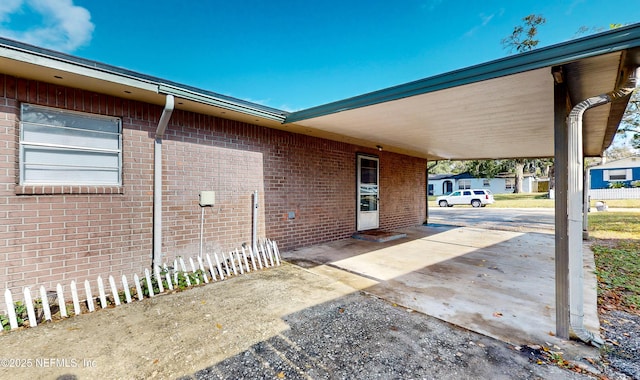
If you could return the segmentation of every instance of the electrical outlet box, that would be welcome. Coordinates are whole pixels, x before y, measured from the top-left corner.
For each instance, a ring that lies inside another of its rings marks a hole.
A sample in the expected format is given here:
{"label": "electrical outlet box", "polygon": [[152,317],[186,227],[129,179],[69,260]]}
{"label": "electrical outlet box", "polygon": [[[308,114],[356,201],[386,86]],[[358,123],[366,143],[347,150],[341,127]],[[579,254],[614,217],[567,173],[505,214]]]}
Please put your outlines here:
{"label": "electrical outlet box", "polygon": [[199,205],[203,207],[206,206],[213,206],[215,203],[215,191],[200,191],[199,196]]}

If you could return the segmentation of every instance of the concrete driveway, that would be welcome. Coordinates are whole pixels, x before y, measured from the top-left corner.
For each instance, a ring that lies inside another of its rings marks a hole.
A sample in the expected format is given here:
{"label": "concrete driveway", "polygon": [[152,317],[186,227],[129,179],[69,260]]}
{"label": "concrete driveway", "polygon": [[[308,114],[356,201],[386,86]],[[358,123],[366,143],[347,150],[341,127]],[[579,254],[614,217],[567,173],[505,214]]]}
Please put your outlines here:
{"label": "concrete driveway", "polygon": [[553,208],[474,208],[462,206],[447,208],[434,207],[429,209],[429,224],[435,224],[442,223],[450,225],[467,226],[473,226],[485,228],[526,232],[532,232],[553,233],[555,226],[555,214]]}
{"label": "concrete driveway", "polygon": [[[373,282],[365,291],[384,299],[471,330],[515,345],[536,344],[547,344],[559,346],[566,352],[575,352],[577,356],[593,351],[584,344],[571,341],[564,341],[555,337],[555,296],[554,231],[548,226],[553,220],[553,210],[524,210],[449,208],[440,210],[430,210],[430,220],[437,224],[402,230],[408,237],[383,243],[349,239],[283,253],[283,257],[290,262],[339,278],[345,272],[368,279]],[[585,325],[590,331],[599,332],[593,255],[585,245]],[[446,221],[468,226],[444,225]],[[535,228],[537,221],[541,221],[541,228]],[[496,230],[500,225],[510,230]]]}

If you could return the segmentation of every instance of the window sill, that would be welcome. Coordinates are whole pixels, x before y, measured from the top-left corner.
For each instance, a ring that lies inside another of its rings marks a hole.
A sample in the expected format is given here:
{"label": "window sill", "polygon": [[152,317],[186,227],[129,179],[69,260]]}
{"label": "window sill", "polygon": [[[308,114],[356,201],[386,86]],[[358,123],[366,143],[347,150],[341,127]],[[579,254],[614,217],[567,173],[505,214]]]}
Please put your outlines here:
{"label": "window sill", "polygon": [[114,186],[105,185],[101,186],[89,185],[17,185],[15,188],[16,195],[45,195],[68,194],[124,194],[124,188],[121,186],[112,185]]}

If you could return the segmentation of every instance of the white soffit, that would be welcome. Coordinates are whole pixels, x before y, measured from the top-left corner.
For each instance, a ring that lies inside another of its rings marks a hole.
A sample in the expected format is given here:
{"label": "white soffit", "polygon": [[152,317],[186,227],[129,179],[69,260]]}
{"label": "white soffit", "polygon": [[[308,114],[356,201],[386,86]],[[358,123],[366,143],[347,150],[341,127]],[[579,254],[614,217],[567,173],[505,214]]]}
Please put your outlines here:
{"label": "white soffit", "polygon": [[420,156],[432,159],[473,159],[519,157],[541,157],[553,155],[553,137],[554,123],[553,92],[554,80],[549,67],[451,88],[335,113],[295,122],[295,124],[368,141],[382,146],[385,150],[418,152]]}

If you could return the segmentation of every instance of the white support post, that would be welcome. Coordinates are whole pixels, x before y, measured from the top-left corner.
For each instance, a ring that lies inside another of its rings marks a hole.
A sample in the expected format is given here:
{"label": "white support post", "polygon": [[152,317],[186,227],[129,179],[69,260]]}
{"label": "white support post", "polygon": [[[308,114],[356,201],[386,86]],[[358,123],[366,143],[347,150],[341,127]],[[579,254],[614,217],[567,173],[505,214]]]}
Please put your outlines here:
{"label": "white support post", "polygon": [[581,124],[574,120],[578,117],[570,118],[569,122],[567,147],[568,155],[567,192],[567,208],[568,222],[567,226],[569,259],[569,284],[570,314],[573,321],[575,319],[582,320],[584,316],[584,302],[583,298],[584,276],[582,246],[582,240],[583,231],[582,224],[583,220],[582,215],[583,189],[583,164],[582,131]]}

